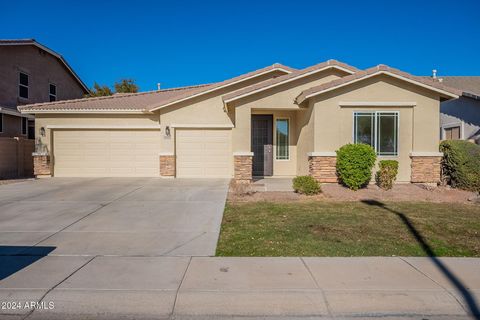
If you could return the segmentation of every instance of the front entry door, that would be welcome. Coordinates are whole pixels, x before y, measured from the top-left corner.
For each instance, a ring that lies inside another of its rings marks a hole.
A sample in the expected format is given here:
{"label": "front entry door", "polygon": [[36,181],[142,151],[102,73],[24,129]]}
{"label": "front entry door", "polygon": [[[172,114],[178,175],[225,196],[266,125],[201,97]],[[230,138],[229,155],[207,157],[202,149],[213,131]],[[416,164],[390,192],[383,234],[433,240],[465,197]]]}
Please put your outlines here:
{"label": "front entry door", "polygon": [[254,153],[253,160],[253,176],[273,176],[273,115],[252,115],[251,132],[251,140],[252,152]]}

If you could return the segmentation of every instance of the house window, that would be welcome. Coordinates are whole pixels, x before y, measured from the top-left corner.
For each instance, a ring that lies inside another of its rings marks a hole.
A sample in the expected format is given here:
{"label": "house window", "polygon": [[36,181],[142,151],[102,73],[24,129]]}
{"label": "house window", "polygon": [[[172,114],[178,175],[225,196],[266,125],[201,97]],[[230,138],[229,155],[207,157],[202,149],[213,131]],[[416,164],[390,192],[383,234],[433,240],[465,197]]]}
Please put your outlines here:
{"label": "house window", "polygon": [[289,119],[276,119],[276,160],[289,160]]}
{"label": "house window", "polygon": [[445,139],[448,140],[460,140],[461,138],[461,130],[460,126],[456,126],[454,127],[444,128],[445,135]]}
{"label": "house window", "polygon": [[19,75],[19,97],[22,98],[28,99],[29,95],[29,77],[27,74],[20,72]]}
{"label": "house window", "polygon": [[21,131],[22,135],[27,135],[28,123],[28,119],[26,117],[22,117],[21,120]]}
{"label": "house window", "polygon": [[54,84],[49,84],[49,102],[56,101],[57,97],[57,92],[56,85]]}
{"label": "house window", "polygon": [[371,145],[379,156],[398,156],[398,112],[380,112],[354,112],[354,143],[362,143]]}

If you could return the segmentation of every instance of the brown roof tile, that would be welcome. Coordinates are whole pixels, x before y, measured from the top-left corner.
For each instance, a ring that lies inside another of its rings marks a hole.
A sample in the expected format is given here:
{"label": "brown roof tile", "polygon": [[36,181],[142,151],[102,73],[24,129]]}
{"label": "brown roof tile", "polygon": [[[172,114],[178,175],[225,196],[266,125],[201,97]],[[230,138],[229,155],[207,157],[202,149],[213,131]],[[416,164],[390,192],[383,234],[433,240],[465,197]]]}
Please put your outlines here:
{"label": "brown roof tile", "polygon": [[275,70],[284,70],[288,72],[292,72],[296,70],[277,63],[270,66],[251,72],[220,82],[208,84],[153,91],[128,94],[115,94],[111,96],[87,98],[68,100],[46,103],[42,103],[19,106],[18,109],[25,113],[32,113],[46,111],[56,111],[60,112],[77,111],[127,111],[150,112],[158,109],[164,106],[195,97],[197,96],[264,73]]}
{"label": "brown roof tile", "polygon": [[306,100],[308,96],[316,93],[320,93],[326,90],[334,88],[341,85],[346,84],[383,71],[387,72],[406,78],[455,95],[461,95],[461,91],[444,85],[437,81],[423,77],[418,77],[391,67],[381,64],[374,67],[365,70],[359,71],[351,75],[338,79],[332,81],[321,85],[310,88],[302,92],[296,99],[296,103],[300,104]]}
{"label": "brown roof tile", "polygon": [[294,72],[256,84],[234,92],[226,95],[222,99],[227,102],[239,97],[255,92],[259,90],[266,89],[271,86],[282,83],[289,80],[297,78],[314,71],[323,69],[329,66],[335,67],[340,67],[351,71],[352,72],[358,72],[359,69],[344,63],[332,59],[327,61],[326,61],[304,69],[294,71]]}

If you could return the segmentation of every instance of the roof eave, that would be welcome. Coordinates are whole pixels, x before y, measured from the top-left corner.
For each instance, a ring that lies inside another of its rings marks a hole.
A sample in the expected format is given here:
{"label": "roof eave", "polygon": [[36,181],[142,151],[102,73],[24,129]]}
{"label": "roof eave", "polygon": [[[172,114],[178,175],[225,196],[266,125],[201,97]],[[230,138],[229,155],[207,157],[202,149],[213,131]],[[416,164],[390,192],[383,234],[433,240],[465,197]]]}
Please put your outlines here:
{"label": "roof eave", "polygon": [[191,99],[195,98],[199,96],[219,90],[245,81],[273,72],[278,71],[286,72],[284,73],[288,74],[292,72],[292,71],[279,67],[274,67],[257,74],[241,79],[232,82],[224,85],[212,88],[209,90],[203,91],[196,94],[166,103],[166,104],[157,105],[149,107],[148,108],[149,111],[153,112],[166,107]]}
{"label": "roof eave", "polygon": [[90,91],[89,89],[70,66],[67,61],[63,58],[63,56],[54,51],[47,47],[39,43],[34,39],[24,39],[24,40],[16,42],[6,43],[1,43],[0,45],[7,46],[30,45],[36,46],[37,47],[47,52],[61,61],[68,70],[74,77],[77,81],[80,84],[87,94],[91,92]]}
{"label": "roof eave", "polygon": [[350,85],[357,82],[362,81],[367,79],[378,75],[385,74],[393,77],[425,88],[436,92],[441,94],[442,97],[446,97],[448,99],[457,99],[461,94],[459,93],[457,94],[425,84],[419,81],[414,80],[388,71],[380,70],[380,71],[370,74],[360,78],[356,79],[328,88],[314,92],[308,93],[310,89],[306,90],[299,95],[296,99],[296,103],[300,105],[305,101],[315,96],[331,91],[335,90],[342,87]]}
{"label": "roof eave", "polygon": [[309,76],[329,69],[333,68],[352,74],[356,73],[355,72],[349,69],[336,65],[329,65],[322,68],[313,70],[309,72],[302,74],[297,77],[293,77],[266,87],[255,90],[235,97],[223,99],[223,102],[226,104],[246,97],[278,86]]}
{"label": "roof eave", "polygon": [[27,110],[23,109],[19,111],[22,114],[150,114],[154,113],[147,110],[134,110],[130,109],[130,110],[126,109],[122,110],[122,109],[115,110],[111,109],[79,109],[75,110],[71,109],[44,110]]}

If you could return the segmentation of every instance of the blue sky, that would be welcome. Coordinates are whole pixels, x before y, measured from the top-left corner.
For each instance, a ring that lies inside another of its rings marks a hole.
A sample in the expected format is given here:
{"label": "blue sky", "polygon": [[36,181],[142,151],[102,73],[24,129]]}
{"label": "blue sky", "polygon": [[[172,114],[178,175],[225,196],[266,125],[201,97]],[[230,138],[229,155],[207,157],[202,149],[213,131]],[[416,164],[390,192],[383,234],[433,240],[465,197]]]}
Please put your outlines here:
{"label": "blue sky", "polygon": [[121,78],[134,78],[143,91],[155,89],[157,82],[161,82],[163,88],[219,81],[278,62],[297,68],[301,68],[329,59],[337,59],[363,69],[381,63],[419,75],[429,75],[435,67],[441,75],[480,75],[480,0],[434,1],[300,1],[208,1],[14,1],[1,1],[0,38],[33,38],[63,55],[89,87],[94,81],[109,85]]}

